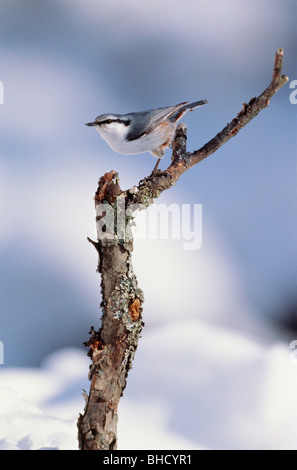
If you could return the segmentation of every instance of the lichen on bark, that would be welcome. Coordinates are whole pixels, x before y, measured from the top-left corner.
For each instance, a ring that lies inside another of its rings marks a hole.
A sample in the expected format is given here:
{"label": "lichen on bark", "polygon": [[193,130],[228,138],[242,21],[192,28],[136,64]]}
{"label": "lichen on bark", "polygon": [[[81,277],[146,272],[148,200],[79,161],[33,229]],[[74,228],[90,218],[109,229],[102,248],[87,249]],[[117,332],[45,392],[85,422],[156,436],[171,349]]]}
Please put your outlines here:
{"label": "lichen on bark", "polygon": [[[84,414],[80,416],[78,421],[80,449],[90,450],[103,449],[108,450],[117,448],[117,411],[119,400],[125,388],[128,373],[131,368],[139,337],[144,325],[142,318],[143,291],[139,288],[132,266],[131,258],[133,249],[133,242],[129,233],[127,241],[123,229],[119,224],[119,219],[124,220],[125,226],[132,223],[132,216],[123,219],[121,193],[117,172],[111,172],[106,174],[100,179],[98,189],[95,196],[95,207],[102,204],[105,211],[110,213],[108,219],[102,210],[97,219],[97,235],[98,241],[93,243],[97,250],[99,256],[98,263],[98,270],[101,274],[101,292],[102,296],[101,307],[102,311],[101,326],[98,332],[91,328],[91,337],[85,344],[90,347],[89,354],[92,360],[88,377],[91,381],[89,396],[87,398]],[[120,211],[117,204],[121,206]]]}

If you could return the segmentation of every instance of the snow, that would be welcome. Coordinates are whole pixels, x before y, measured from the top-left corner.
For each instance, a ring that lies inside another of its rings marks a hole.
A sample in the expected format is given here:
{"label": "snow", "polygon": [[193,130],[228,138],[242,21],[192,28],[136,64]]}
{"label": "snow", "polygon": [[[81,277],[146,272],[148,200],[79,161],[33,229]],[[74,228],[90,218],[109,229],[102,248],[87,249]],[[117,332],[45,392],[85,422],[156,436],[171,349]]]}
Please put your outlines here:
{"label": "snow", "polygon": [[[297,369],[289,345],[278,343],[267,345],[263,340],[245,336],[229,329],[191,319],[182,323],[178,322],[144,330],[128,380],[128,384],[119,406],[118,448],[122,450],[143,449],[233,449],[297,449],[297,433],[295,424],[297,417]],[[69,348],[57,352],[48,357],[41,368],[7,368],[0,366],[0,450],[31,450],[46,449],[77,450],[77,418],[84,408],[83,389],[89,390],[87,378],[89,361],[84,350]]]}

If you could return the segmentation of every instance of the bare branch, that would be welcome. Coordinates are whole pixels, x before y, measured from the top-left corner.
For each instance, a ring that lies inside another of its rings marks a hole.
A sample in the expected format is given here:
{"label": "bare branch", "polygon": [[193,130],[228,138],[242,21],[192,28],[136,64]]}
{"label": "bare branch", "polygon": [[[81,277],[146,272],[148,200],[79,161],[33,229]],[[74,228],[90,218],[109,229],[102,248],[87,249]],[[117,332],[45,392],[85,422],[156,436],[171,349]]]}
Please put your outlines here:
{"label": "bare branch", "polygon": [[281,75],[283,58],[283,49],[279,48],[276,53],[272,79],[268,86],[259,97],[252,98],[247,105],[245,102],[242,109],[234,119],[221,131],[213,138],[198,150],[184,154],[184,143],[182,149],[183,156],[176,157],[177,151],[182,138],[185,143],[186,137],[186,129],[184,125],[179,125],[173,147],[173,157],[171,165],[165,171],[159,171],[141,181],[138,186],[138,190],[135,195],[131,200],[132,203],[138,203],[148,205],[152,203],[154,198],[158,197],[163,191],[173,186],[183,173],[211,155],[230,139],[235,136],[238,132],[264,109],[268,107],[271,98],[288,80],[287,76]]}
{"label": "bare branch", "polygon": [[283,50],[279,49],[276,54],[272,80],[270,84],[258,98],[252,98],[226,127],[200,149],[191,153],[186,152],[187,127],[182,123],[178,126],[173,144],[172,162],[165,172],[160,170],[139,182],[138,186],[134,186],[125,192],[121,190],[117,173],[113,170],[100,178],[95,198],[97,233],[98,242],[88,239],[95,247],[99,255],[98,270],[101,274],[102,310],[102,324],[99,332],[91,328],[89,340],[84,343],[89,347],[89,355],[92,359],[89,375],[91,382],[89,396],[85,392],[86,405],[83,415],[79,415],[78,426],[79,447],[84,450],[117,449],[117,407],[126,385],[126,381],[134,356],[143,325],[142,316],[143,293],[138,286],[136,277],[133,272],[131,258],[133,247],[132,237],[123,237],[120,221],[128,228],[133,216],[133,208],[131,213],[131,205],[136,203],[138,208],[146,208],[165,190],[173,186],[184,172],[212,154],[226,142],[235,135],[263,109],[267,107],[271,98],[289,79],[285,76],[281,76],[283,54]]}

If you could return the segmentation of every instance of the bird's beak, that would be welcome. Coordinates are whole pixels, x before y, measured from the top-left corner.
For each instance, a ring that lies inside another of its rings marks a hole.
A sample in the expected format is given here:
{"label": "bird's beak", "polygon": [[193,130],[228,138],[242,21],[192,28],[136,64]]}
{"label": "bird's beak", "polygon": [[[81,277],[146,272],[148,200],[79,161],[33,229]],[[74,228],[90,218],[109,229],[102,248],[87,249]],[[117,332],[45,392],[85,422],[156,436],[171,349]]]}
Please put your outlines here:
{"label": "bird's beak", "polygon": [[90,122],[85,124],[87,126],[94,126],[99,125],[95,122]]}

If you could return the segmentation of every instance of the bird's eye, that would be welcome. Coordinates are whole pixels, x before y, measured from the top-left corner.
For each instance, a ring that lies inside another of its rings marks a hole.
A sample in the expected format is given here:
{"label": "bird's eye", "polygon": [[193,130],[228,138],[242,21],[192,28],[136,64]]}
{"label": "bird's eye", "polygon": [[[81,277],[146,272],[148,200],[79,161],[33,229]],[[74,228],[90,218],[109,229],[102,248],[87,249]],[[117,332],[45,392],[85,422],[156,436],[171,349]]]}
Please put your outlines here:
{"label": "bird's eye", "polygon": [[107,119],[107,121],[106,119],[104,123],[107,124],[113,123],[112,122],[112,120],[111,119]]}

